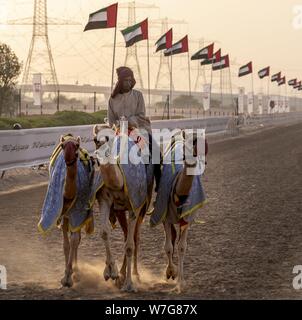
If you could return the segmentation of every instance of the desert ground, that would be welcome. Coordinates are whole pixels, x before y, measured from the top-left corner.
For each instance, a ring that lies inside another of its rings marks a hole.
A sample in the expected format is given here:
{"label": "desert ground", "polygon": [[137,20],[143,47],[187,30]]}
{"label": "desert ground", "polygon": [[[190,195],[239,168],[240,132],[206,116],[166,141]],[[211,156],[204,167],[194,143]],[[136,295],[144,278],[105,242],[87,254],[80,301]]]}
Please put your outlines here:
{"label": "desert ground", "polygon": [[[298,123],[242,133],[238,137],[210,140],[206,171],[203,180],[209,203],[199,211],[198,221],[191,227],[188,238],[188,248],[184,267],[187,284],[186,289],[180,294],[173,292],[174,282],[165,280],[166,257],[164,250],[164,232],[162,226],[150,229],[148,216],[145,220],[142,229],[140,261],[141,283],[137,283],[138,293],[124,293],[117,289],[111,281],[105,282],[102,276],[105,258],[105,249],[99,233],[100,211],[95,207],[96,232],[91,236],[83,235],[79,251],[81,271],[81,280],[72,289],[60,288],[60,280],[64,273],[64,262],[61,231],[55,228],[47,237],[38,234],[37,225],[47,186],[47,170],[19,169],[12,173],[8,172],[0,183],[0,265],[6,266],[8,275],[8,290],[0,290],[0,299],[290,299],[302,299],[302,291],[292,289],[293,267],[302,263],[302,125]],[[120,267],[122,260],[123,237],[120,227],[112,232],[112,247]]]}

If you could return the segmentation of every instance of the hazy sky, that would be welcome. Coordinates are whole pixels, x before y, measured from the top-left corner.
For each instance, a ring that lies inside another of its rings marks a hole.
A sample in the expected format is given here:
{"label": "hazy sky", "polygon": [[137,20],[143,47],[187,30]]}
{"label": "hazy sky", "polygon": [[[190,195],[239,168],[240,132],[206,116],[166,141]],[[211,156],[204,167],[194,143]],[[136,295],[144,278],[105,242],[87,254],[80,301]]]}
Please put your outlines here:
{"label": "hazy sky", "polygon": [[[289,78],[295,77],[302,78],[301,54],[302,48],[302,28],[295,28],[293,24],[295,18],[294,9],[296,5],[302,7],[302,0],[188,0],[184,1],[172,0],[142,0],[143,3],[158,5],[159,9],[137,9],[137,22],[148,16],[152,19],[167,17],[171,19],[188,21],[187,25],[175,24],[175,41],[187,33],[190,39],[197,41],[190,43],[190,50],[192,54],[198,49],[197,39],[204,38],[206,42],[217,40],[216,48],[221,47],[223,54],[229,53],[232,62],[231,69],[233,75],[232,79],[235,92],[240,85],[246,86],[249,91],[250,78],[238,79],[236,75],[240,64],[244,64],[252,60],[256,71],[263,67],[270,65],[272,73],[282,71]],[[82,33],[90,13],[115,1],[85,0],[48,0],[48,16],[54,18],[79,22],[80,26],[49,26],[49,36],[58,76],[60,82],[71,83],[75,82],[97,84],[110,84],[112,51],[110,47],[112,43],[113,29],[99,30]],[[10,44],[21,60],[25,62],[29,47],[32,31],[32,26],[0,26],[1,40]],[[3,24],[7,20],[24,18],[32,16],[34,0],[0,0],[0,20]],[[188,89],[186,71],[187,61],[184,54],[183,57],[178,57],[175,69],[175,87],[179,89]],[[159,63],[158,55],[153,54],[155,39],[161,35],[160,25],[153,25],[150,31],[152,56],[151,61],[152,72],[151,81],[153,86]],[[140,59],[143,71],[143,79],[146,84],[146,51],[145,44],[140,43]],[[117,47],[117,64],[123,64],[125,53],[125,48]],[[266,85],[266,81],[260,82],[254,73],[255,92]],[[127,10],[119,9],[119,22],[127,22]],[[192,70],[192,86],[194,86],[196,75],[196,70]],[[118,42],[122,44],[124,40],[118,31]],[[197,67],[196,61],[192,66]]]}

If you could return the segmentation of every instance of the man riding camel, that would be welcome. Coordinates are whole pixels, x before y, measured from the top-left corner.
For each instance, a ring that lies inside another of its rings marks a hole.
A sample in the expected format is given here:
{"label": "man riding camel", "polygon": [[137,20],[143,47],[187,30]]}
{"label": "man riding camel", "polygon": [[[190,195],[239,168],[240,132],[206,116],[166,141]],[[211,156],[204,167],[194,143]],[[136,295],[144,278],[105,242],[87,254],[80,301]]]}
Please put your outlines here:
{"label": "man riding camel", "polygon": [[[129,129],[132,128],[143,129],[147,131],[149,136],[149,144],[150,156],[152,151],[152,132],[150,119],[146,115],[146,109],[143,95],[140,91],[133,89],[136,83],[133,72],[129,67],[119,67],[117,70],[118,81],[109,100],[108,113],[108,117],[109,125],[112,126],[118,124],[122,116],[128,123]],[[154,173],[156,184],[155,192],[157,191],[161,174],[160,164],[154,164]]]}

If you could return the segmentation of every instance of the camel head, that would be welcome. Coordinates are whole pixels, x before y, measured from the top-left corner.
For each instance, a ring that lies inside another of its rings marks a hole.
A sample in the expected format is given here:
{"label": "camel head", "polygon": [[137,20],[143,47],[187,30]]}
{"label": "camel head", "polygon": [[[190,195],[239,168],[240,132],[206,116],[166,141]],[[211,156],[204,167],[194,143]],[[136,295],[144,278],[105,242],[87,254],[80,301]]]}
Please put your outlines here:
{"label": "camel head", "polygon": [[65,162],[68,167],[73,165],[77,162],[78,156],[78,152],[80,145],[80,140],[81,142],[80,136],[76,138],[69,134],[65,136],[61,136],[60,140],[62,149],[63,149]]}
{"label": "camel head", "polygon": [[96,149],[98,149],[104,145],[105,143],[109,142],[110,137],[115,134],[113,129],[108,125],[110,124],[101,124],[99,125],[95,125],[93,129],[94,143],[95,143]]}
{"label": "camel head", "polygon": [[105,159],[110,157],[113,142],[116,135],[116,131],[115,128],[110,127],[109,124],[101,124],[99,125],[95,125],[93,129],[94,141],[96,148],[96,149],[95,153],[100,163],[102,164]]}

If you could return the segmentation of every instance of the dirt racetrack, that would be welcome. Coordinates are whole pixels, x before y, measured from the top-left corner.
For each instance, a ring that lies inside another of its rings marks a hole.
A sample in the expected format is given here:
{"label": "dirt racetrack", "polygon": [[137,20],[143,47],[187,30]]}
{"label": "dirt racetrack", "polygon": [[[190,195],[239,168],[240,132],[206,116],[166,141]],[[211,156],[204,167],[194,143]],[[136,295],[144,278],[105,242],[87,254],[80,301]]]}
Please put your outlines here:
{"label": "dirt racetrack", "polygon": [[[286,298],[302,299],[302,291],[293,290],[293,267],[302,263],[302,124],[278,127],[211,144],[206,174],[203,180],[209,202],[200,212],[201,223],[194,224],[189,233],[187,255],[185,261],[186,290],[179,295],[171,291],[173,287],[172,281],[166,282],[164,278],[166,259],[163,246],[164,240],[163,227],[150,229],[147,218],[143,226],[142,236],[141,259],[142,283],[138,285],[138,292],[134,294],[121,293],[111,282],[105,282],[102,276],[105,255],[103,243],[98,232],[99,213],[96,212],[97,225],[95,234],[90,237],[83,237],[79,252],[82,269],[81,281],[72,289],[60,289],[60,281],[64,272],[64,263],[61,232],[55,229],[48,237],[41,237],[37,231],[37,224],[46,188],[45,186],[0,195],[0,265],[6,265],[8,276],[8,291],[0,290],[0,299],[188,299],[253,299]],[[120,227],[112,233],[113,251],[121,263],[123,240]]]}

